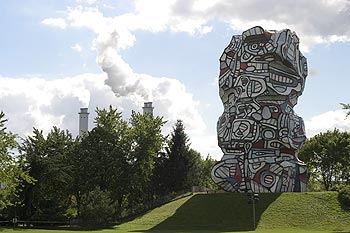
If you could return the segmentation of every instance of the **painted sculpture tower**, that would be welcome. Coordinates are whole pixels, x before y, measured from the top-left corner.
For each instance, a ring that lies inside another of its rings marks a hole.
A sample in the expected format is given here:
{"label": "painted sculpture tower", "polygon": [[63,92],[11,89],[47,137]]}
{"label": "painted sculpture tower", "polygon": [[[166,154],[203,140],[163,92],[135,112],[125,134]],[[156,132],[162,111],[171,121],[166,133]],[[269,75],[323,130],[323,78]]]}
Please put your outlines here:
{"label": "painted sculpture tower", "polygon": [[233,36],[231,41],[224,51],[220,59],[219,93],[224,106],[224,111],[217,124],[218,143],[224,154],[221,160],[213,167],[212,176],[213,181],[226,191],[235,192],[305,192],[308,179],[308,172],[305,164],[299,160],[297,154],[302,144],[305,140],[304,125],[302,118],[294,113],[293,108],[297,103],[298,97],[302,94],[307,74],[307,63],[306,59],[299,50],[299,40],[296,34],[287,29],[280,31],[268,31],[258,26],[245,31],[240,35]]}

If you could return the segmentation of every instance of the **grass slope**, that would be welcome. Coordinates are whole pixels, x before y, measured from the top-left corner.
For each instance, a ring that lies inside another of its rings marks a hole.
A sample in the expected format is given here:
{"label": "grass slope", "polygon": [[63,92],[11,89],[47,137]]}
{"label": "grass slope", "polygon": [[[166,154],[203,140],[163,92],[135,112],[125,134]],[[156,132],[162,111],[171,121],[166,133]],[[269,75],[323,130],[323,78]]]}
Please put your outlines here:
{"label": "grass slope", "polygon": [[[123,232],[190,232],[236,232],[253,230],[252,205],[247,205],[247,198],[246,194],[230,193],[222,194],[199,194],[181,199],[167,204],[159,208],[153,210],[141,217],[133,221],[118,226],[117,229]],[[257,232],[350,232],[350,212],[344,212],[339,205],[336,192],[322,192],[320,193],[294,193],[272,194],[260,194],[260,202],[256,207],[256,213],[258,225]]]}
{"label": "grass slope", "polygon": [[[87,231],[93,233],[107,233],[116,232],[120,233],[133,232],[160,232],[164,233],[177,232],[210,232],[214,233],[225,232],[247,232],[253,230],[252,209],[252,205],[247,205],[247,196],[244,194],[232,193],[223,193],[219,194],[198,194],[182,198],[174,201],[155,209],[132,221],[107,229],[91,229]],[[260,194],[260,202],[256,207],[256,213],[258,225],[256,232],[287,233],[317,233],[326,232],[330,233],[345,232],[350,233],[350,212],[344,212],[340,207],[337,201],[337,192],[322,192],[320,193],[294,193],[272,194]],[[13,232],[20,231],[26,233],[71,233],[86,232],[81,229],[64,228],[40,230],[36,229],[20,229],[16,230],[0,228],[0,232]]]}
{"label": "grass slope", "polygon": [[270,206],[262,215],[259,225],[260,228],[273,228],[297,227],[307,229],[325,229],[335,231],[346,231],[350,232],[350,212],[346,212],[342,210],[337,200],[337,192],[323,192],[319,193],[315,192],[316,193],[284,193],[274,202]]}

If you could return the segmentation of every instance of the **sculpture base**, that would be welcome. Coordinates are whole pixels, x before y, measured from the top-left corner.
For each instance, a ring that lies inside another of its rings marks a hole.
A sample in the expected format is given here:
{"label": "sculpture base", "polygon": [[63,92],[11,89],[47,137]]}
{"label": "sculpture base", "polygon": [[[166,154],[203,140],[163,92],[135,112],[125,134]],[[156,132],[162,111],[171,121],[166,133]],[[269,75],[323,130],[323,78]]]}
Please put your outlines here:
{"label": "sculpture base", "polygon": [[264,156],[258,157],[253,153],[247,156],[237,155],[224,155],[221,161],[220,161],[212,168],[212,178],[214,182],[227,192],[250,192],[257,193],[280,192],[303,192],[307,191],[307,186],[308,174],[306,165],[300,161],[296,160],[294,156]]}

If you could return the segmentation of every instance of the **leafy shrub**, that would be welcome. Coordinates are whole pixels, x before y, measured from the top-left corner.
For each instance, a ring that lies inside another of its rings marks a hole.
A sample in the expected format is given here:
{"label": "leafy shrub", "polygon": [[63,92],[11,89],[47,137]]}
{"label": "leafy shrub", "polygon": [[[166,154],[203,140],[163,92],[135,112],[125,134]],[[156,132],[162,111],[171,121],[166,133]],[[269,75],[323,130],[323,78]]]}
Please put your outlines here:
{"label": "leafy shrub", "polygon": [[344,208],[342,209],[349,210],[350,208],[350,186],[346,186],[339,190],[338,196],[338,200],[341,205]]}
{"label": "leafy shrub", "polygon": [[65,213],[64,216],[68,219],[73,219],[77,217],[77,209],[75,208],[68,208]]}
{"label": "leafy shrub", "polygon": [[115,214],[115,205],[112,200],[108,191],[102,191],[98,185],[94,190],[90,191],[87,195],[83,195],[81,204],[80,209],[80,217],[83,223],[90,225],[101,224],[106,224],[112,221]]}

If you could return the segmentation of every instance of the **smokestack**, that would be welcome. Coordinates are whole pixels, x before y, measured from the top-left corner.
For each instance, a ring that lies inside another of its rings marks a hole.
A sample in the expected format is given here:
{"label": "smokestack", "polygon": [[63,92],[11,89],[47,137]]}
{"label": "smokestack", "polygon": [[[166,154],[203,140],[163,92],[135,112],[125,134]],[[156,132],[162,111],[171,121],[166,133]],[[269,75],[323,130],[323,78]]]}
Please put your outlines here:
{"label": "smokestack", "polygon": [[153,115],[153,111],[154,107],[152,107],[152,102],[145,102],[144,105],[143,109],[143,113],[144,115],[147,114],[151,114],[152,117]]}
{"label": "smokestack", "polygon": [[83,133],[88,131],[88,117],[89,113],[88,112],[88,108],[80,108],[79,117],[79,134],[80,138],[83,134]]}

